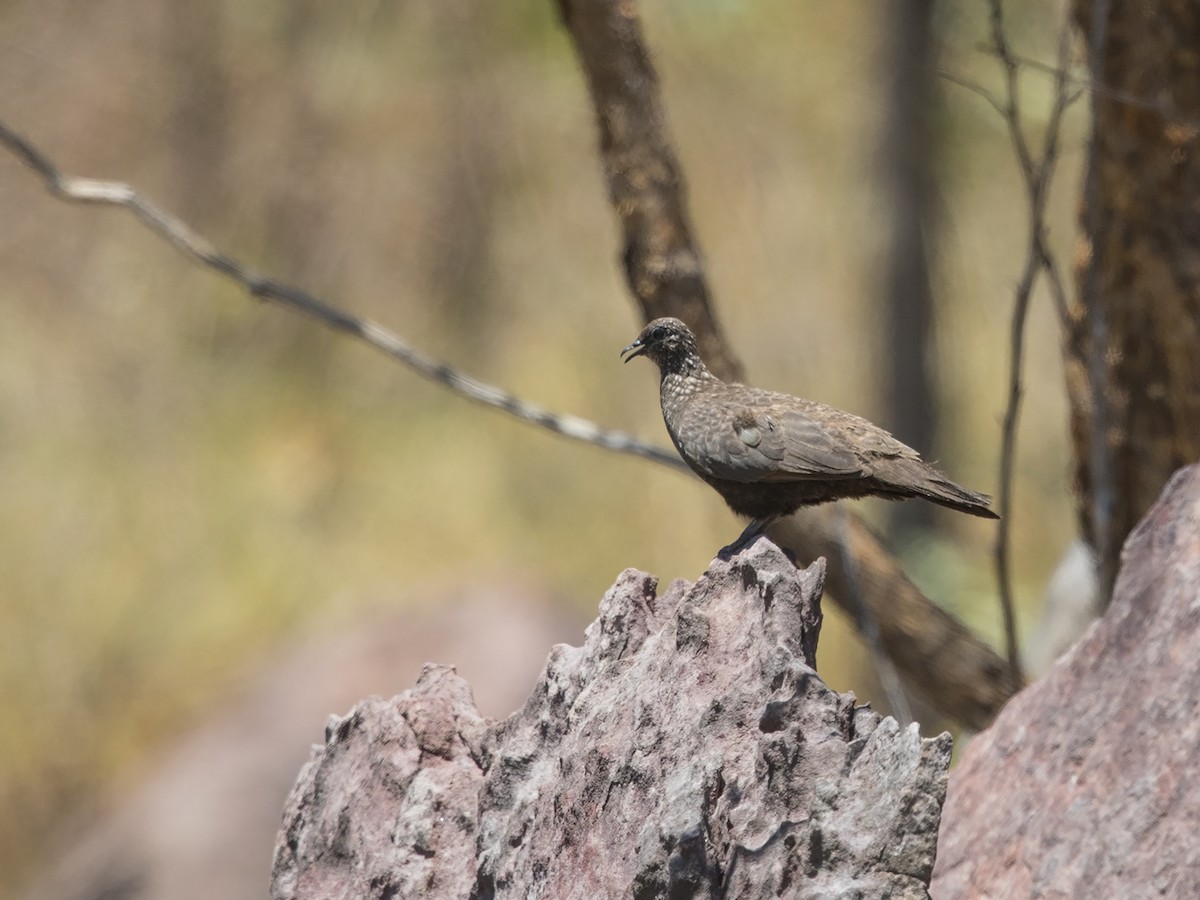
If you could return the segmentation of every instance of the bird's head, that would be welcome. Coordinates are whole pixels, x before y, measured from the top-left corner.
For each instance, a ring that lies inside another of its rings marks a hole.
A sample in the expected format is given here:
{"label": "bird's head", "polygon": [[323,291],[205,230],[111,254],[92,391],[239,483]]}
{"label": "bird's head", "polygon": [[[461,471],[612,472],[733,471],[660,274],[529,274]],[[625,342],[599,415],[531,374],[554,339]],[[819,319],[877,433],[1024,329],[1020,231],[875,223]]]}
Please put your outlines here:
{"label": "bird's head", "polygon": [[686,374],[694,369],[703,368],[694,335],[681,320],[671,317],[654,319],[646,326],[636,340],[622,351],[625,363],[639,356],[646,356],[657,364],[662,373]]}

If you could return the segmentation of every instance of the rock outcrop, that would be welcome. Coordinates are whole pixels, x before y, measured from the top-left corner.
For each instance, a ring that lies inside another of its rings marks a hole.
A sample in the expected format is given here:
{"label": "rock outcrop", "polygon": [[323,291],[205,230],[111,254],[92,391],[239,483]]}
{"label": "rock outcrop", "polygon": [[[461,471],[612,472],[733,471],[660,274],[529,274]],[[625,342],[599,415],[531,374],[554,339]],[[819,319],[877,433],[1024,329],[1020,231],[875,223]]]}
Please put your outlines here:
{"label": "rock outcrop", "polygon": [[609,591],[582,647],[556,646],[525,707],[504,722],[487,721],[476,711],[468,685],[448,667],[426,666],[416,686],[393,700],[364,700],[346,718],[333,718],[289,798],[276,850],[272,887],[273,898],[530,897],[924,897],[932,868],[951,745],[947,735],[928,741],[827,688],[815,673],[823,563],[798,571],[776,546],[763,539],[727,561],[717,561],[695,585],[677,581],[658,597],[655,578],[629,569]]}
{"label": "rock outcrop", "polygon": [[937,898],[1098,897],[1200,897],[1200,467],[1191,466],[1175,474],[1157,504],[1126,541],[1122,568],[1109,610],[1045,676],[1013,699],[990,729],[973,739],[951,779],[932,894]]}

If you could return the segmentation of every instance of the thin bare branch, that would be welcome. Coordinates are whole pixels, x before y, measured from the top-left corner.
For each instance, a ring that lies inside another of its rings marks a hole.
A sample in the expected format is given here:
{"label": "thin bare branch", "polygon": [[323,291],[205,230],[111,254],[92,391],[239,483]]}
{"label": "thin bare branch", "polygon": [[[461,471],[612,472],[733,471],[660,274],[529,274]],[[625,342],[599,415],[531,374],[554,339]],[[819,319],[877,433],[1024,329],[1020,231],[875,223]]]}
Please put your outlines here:
{"label": "thin bare branch", "polygon": [[675,452],[642,442],[627,433],[605,429],[582,418],[554,413],[463,373],[415,349],[395,333],[374,322],[343,311],[298,288],[256,273],[234,258],[217,252],[212,245],[184,222],[158,206],[128,184],[63,175],[50,158],[1,120],[0,143],[39,175],[51,194],[66,201],[121,207],[129,211],[150,230],[171,243],[184,256],[240,284],[250,294],[258,299],[274,301],[333,329],[356,338],[394,358],[418,374],[472,401],[499,410],[520,420],[568,438],[621,453],[639,456],[680,471],[688,471]]}
{"label": "thin bare branch", "polygon": [[939,78],[973,92],[982,98],[1003,118],[1008,118],[1008,109],[1002,100],[993,92],[978,82],[945,69],[939,69],[934,72]]}
{"label": "thin bare branch", "polygon": [[[1139,95],[1107,86],[1103,83],[1102,74],[1098,70],[1086,77],[1081,77],[1064,70],[1063,63],[1054,64],[1015,54],[1011,57],[1022,67],[1065,80],[1065,83],[1077,89],[1077,93],[1085,93],[1111,100],[1119,104],[1157,113],[1170,123],[1200,129],[1200,119],[1183,114],[1163,99]],[[1105,2],[1093,8],[1098,14],[1103,12],[1102,6],[1109,6]],[[1107,20],[1105,16],[1097,21]]]}
{"label": "thin bare branch", "polygon": [[[1074,73],[1070,67],[1070,59],[1061,59],[1056,63],[1049,63],[1013,52],[1009,45],[1003,64],[1022,70],[1028,70],[1060,80],[1073,89],[1068,96],[1068,107],[1084,94],[1108,99],[1118,104],[1157,113],[1168,123],[1200,129],[1200,119],[1182,113],[1165,99],[1140,95],[1110,87],[1092,77],[1083,77]],[[982,97],[1003,117],[1008,118],[1005,103],[993,92],[978,82],[958,73],[944,69],[938,69],[935,74],[942,79],[962,87]],[[1000,56],[997,46],[993,43],[978,46],[980,51],[996,57]]]}
{"label": "thin bare branch", "polygon": [[1003,102],[1005,122],[1010,132],[1011,141],[1021,170],[1028,179],[1036,168],[1023,129],[1023,117],[1021,107],[1020,68],[1009,48],[1003,18],[1003,0],[989,0],[991,8],[991,30],[993,42],[993,51],[1003,66],[1006,79],[1006,94]]}
{"label": "thin bare branch", "polygon": [[1021,667],[1011,572],[1011,541],[1013,514],[1013,489],[1017,436],[1023,390],[1022,376],[1026,323],[1031,297],[1039,276],[1045,273],[1058,314],[1065,321],[1067,306],[1062,278],[1047,241],[1045,211],[1051,178],[1057,161],[1062,120],[1073,94],[1066,87],[1070,45],[1069,28],[1065,20],[1060,33],[1058,74],[1056,78],[1054,100],[1039,151],[1035,155],[1024,132],[1020,102],[1019,63],[1009,46],[1004,25],[1002,0],[991,0],[991,27],[995,54],[1005,69],[1007,96],[1002,106],[1029,203],[1030,220],[1027,252],[1021,276],[1014,291],[1014,305],[1010,331],[1010,360],[1009,389],[1002,435],[998,508],[1000,515],[994,554],[1008,660],[1015,679],[1020,679]]}

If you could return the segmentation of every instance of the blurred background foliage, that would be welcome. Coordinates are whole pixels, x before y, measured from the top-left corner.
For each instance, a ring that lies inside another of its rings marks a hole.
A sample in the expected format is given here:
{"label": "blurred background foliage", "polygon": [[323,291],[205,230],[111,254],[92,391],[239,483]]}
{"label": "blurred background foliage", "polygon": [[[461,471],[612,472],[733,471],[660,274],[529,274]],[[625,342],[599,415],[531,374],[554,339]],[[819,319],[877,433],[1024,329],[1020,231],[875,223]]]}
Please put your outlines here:
{"label": "blurred background foliage", "polygon": [[[0,159],[0,614],[0,882],[22,875],[62,817],[131,777],[161,743],[221,700],[256,656],[316,621],[350,619],[371,604],[420,604],[433,586],[532,577],[570,598],[584,621],[623,567],[693,579],[740,527],[714,493],[673,472],[564,441],[464,402],[349,341],[254,300],[183,260],[123,214],[55,203],[14,159]],[[640,327],[624,288],[584,84],[550,0],[172,2],[168,0],[11,0],[0,9],[0,113],[72,173],[130,181],[250,265],[392,327],[424,350],[534,401],[665,443],[651,367],[622,367],[616,355]],[[881,328],[880,130],[886,114],[885,0],[851,4],[659,0],[642,5],[719,310],[752,380],[888,421],[878,361],[891,336]],[[1012,290],[1025,248],[1027,210],[1002,120],[973,93],[939,80],[934,352],[939,420],[936,446],[919,448],[965,485],[995,492]],[[1017,490],[1016,573],[1025,624],[1058,555],[1073,536],[1058,329],[1046,301],[1032,310]],[[893,535],[920,585],[992,641],[999,637],[988,523],[937,515],[934,530]],[[984,52],[984,4],[943,4],[934,11],[934,65],[996,88],[1000,72]],[[866,658],[842,621],[833,621],[822,644],[822,673],[833,686],[878,701]],[[1050,221],[1055,248],[1069,262],[1082,147],[1078,111],[1069,125]],[[1051,61],[1059,10],[1027,1],[1009,4],[1011,38],[1028,56]],[[1028,125],[1036,130],[1050,102],[1050,79],[1026,75]],[[883,504],[861,503],[880,522]]]}

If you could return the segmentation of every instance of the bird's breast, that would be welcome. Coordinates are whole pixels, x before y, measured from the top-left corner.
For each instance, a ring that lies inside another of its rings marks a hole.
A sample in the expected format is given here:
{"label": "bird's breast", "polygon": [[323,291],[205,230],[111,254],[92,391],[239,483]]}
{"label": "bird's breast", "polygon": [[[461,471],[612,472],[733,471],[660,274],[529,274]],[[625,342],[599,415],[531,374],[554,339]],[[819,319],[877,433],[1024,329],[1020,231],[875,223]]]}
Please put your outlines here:
{"label": "bird's breast", "polygon": [[674,375],[669,375],[663,378],[660,390],[660,400],[665,423],[670,433],[675,437],[692,411],[696,399],[702,394],[704,387],[698,380]]}

